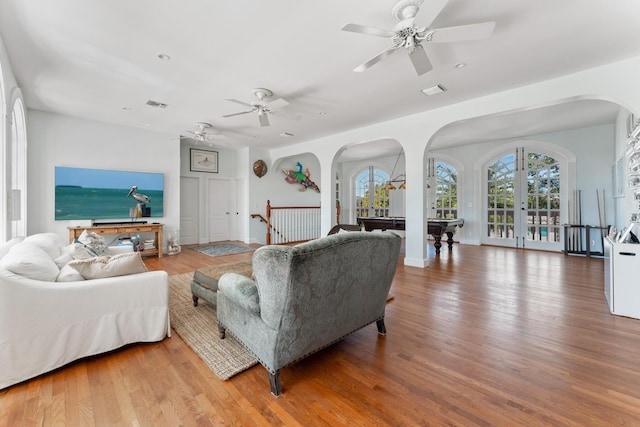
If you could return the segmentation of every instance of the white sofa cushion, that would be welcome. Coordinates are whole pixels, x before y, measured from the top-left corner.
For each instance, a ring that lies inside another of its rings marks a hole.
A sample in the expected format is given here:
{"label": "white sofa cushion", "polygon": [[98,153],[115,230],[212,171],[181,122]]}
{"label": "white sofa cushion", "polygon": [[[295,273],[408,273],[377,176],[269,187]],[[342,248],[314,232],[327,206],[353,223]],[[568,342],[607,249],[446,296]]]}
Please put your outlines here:
{"label": "white sofa cushion", "polygon": [[116,255],[112,257],[100,256],[102,257],[95,257],[83,260],[75,260],[68,263],[67,265],[76,270],[86,279],[92,279],[112,277],[140,273],[148,271],[142,260],[139,252],[131,252]]}
{"label": "white sofa cushion", "polygon": [[56,279],[57,282],[68,282],[83,281],[86,279],[76,270],[68,265],[64,265],[60,270],[60,272]]}
{"label": "white sofa cushion", "polygon": [[5,256],[0,259],[0,266],[14,273],[31,279],[45,281],[55,281],[60,271],[51,257],[40,247],[32,243],[22,242],[13,246]]}

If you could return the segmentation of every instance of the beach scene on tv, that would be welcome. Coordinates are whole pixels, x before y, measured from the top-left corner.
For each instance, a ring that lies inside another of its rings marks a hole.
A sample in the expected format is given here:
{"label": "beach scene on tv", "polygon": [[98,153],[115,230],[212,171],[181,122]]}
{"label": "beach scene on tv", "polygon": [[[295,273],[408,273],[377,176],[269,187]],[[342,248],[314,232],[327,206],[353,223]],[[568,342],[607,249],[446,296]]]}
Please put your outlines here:
{"label": "beach scene on tv", "polygon": [[61,167],[55,166],[55,220],[104,219],[163,217],[163,196],[164,174],[156,173]]}

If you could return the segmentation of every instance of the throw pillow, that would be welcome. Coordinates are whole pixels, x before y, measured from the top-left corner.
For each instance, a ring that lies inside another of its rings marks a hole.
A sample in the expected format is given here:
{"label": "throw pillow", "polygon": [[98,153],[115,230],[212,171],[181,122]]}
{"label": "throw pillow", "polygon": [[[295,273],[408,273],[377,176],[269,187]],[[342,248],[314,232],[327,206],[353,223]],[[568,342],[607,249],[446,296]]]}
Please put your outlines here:
{"label": "throw pillow", "polygon": [[56,279],[57,282],[67,282],[84,281],[84,278],[78,271],[67,265],[64,265],[61,269],[59,274]]}
{"label": "throw pillow", "polygon": [[0,266],[14,273],[31,279],[45,281],[55,281],[60,271],[49,255],[41,248],[32,243],[22,242],[13,246],[10,250],[0,261]]}
{"label": "throw pillow", "polygon": [[140,273],[148,271],[142,260],[139,252],[131,252],[108,257],[104,256],[91,258],[83,260],[75,260],[68,263],[67,265],[76,270],[86,279],[92,279],[112,277]]}
{"label": "throw pillow", "polygon": [[68,246],[63,249],[63,254],[67,253],[75,260],[79,260],[91,258],[97,256],[95,252],[91,249],[83,244],[78,242],[72,243]]}
{"label": "throw pillow", "polygon": [[88,230],[84,230],[78,238],[77,242],[82,244],[88,249],[94,253],[94,256],[104,256],[109,255],[109,250],[104,237],[96,233],[92,232]]}

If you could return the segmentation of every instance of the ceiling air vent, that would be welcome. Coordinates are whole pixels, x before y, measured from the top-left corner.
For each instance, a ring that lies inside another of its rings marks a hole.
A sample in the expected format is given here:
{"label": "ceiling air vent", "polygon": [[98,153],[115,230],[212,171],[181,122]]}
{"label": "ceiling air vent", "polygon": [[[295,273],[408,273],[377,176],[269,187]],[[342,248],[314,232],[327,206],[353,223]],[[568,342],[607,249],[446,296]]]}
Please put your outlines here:
{"label": "ceiling air vent", "polygon": [[167,107],[167,104],[151,100],[148,100],[145,104],[155,108],[161,108],[163,109]]}

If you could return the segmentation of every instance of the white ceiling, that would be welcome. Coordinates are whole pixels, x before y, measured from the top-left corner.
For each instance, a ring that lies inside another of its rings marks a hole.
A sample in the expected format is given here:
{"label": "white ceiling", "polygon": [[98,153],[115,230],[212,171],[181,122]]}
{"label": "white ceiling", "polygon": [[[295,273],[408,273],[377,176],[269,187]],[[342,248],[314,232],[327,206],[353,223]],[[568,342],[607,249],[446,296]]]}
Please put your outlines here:
{"label": "white ceiling", "polygon": [[[195,121],[209,122],[228,139],[220,145],[270,148],[304,141],[578,71],[640,54],[640,0],[451,0],[430,26],[435,28],[489,21],[497,22],[493,36],[488,40],[426,45],[434,70],[418,77],[404,51],[397,52],[363,73],[352,72],[353,68],[392,45],[387,39],[340,31],[349,22],[388,29],[397,23],[390,13],[395,1],[347,0],[302,1],[298,0],[239,0],[222,2],[207,0],[114,0],[95,2],[83,0],[0,0],[0,31],[28,108],[155,130],[177,136],[196,129]],[[604,101],[584,101],[476,119],[448,126],[437,134],[433,147],[513,137],[613,121],[618,107]],[[253,88],[266,87],[291,103],[282,110],[302,115],[301,121],[271,116],[271,127],[262,128],[254,114],[225,118],[221,116],[246,109],[224,99],[233,98],[247,102],[254,100]],[[420,90],[440,83],[447,92],[427,98]],[[157,109],[145,105],[148,99],[168,104],[166,109]],[[359,156],[357,148],[345,151],[345,156]],[[378,144],[388,155],[398,150]],[[158,59],[160,53],[171,56],[169,62]],[[428,18],[418,13],[417,24]],[[287,138],[280,136],[284,131],[295,135]],[[457,63],[466,63],[466,68],[454,68]],[[366,156],[373,154],[369,145]]]}

